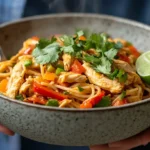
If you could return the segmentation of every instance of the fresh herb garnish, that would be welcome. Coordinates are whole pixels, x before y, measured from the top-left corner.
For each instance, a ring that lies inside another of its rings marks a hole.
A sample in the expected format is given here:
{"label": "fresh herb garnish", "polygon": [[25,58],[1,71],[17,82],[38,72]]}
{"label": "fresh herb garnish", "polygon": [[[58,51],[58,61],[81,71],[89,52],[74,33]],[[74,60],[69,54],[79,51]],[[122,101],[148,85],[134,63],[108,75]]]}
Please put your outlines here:
{"label": "fresh herb garnish", "polygon": [[64,95],[68,95],[71,94],[67,91],[64,91],[63,93]]}
{"label": "fresh herb garnish", "polygon": [[115,79],[119,71],[120,70],[116,69],[109,75],[108,76],[109,78],[113,80],[114,79]]}
{"label": "fresh herb garnish", "polygon": [[45,40],[43,39],[38,42],[40,43],[38,43],[36,48],[34,49],[32,54],[35,59],[37,63],[42,64],[53,63],[57,61],[59,57],[59,51],[60,47],[58,43],[54,42],[56,40],[50,41],[52,40]]}
{"label": "fresh herb garnish", "polygon": [[59,105],[58,100],[54,99],[49,99],[46,104],[46,106],[51,106],[58,107]]}
{"label": "fresh herb garnish", "polygon": [[32,61],[31,60],[27,60],[24,62],[24,66],[27,67],[28,67],[32,65]]}
{"label": "fresh herb garnish", "polygon": [[18,95],[16,95],[15,99],[23,101],[24,99],[24,97],[20,94]]}
{"label": "fresh herb garnish", "polygon": [[78,88],[79,92],[81,92],[85,90],[80,86],[78,86]]}
{"label": "fresh herb garnish", "polygon": [[84,58],[85,61],[90,62],[90,63],[94,69],[98,72],[100,72],[107,75],[110,75],[112,70],[111,68],[112,64],[112,60],[116,57],[117,54],[119,49],[122,48],[122,44],[120,42],[116,43],[110,42],[108,40],[108,36],[106,34],[102,33],[103,34],[99,34],[93,33],[87,40],[84,47],[86,51],[87,50],[93,48],[99,53],[99,56],[91,56],[85,55]]}
{"label": "fresh herb garnish", "polygon": [[108,58],[103,56],[99,59],[101,59],[101,64],[99,64],[95,66],[94,65],[94,69],[98,72],[100,72],[104,74],[109,75],[111,72],[111,62],[107,59]]}
{"label": "fresh herb garnish", "polygon": [[111,100],[109,96],[104,96],[100,102],[93,107],[104,107],[111,106]]}
{"label": "fresh herb garnish", "polygon": [[113,48],[111,48],[111,49],[105,52],[104,53],[106,57],[110,60],[113,60],[116,55],[118,51],[117,49]]}
{"label": "fresh herb garnish", "polygon": [[126,95],[126,91],[123,91],[120,96],[121,101],[122,100],[122,98],[123,100]]}
{"label": "fresh herb garnish", "polygon": [[64,72],[64,69],[61,68],[57,68],[55,72],[57,74],[55,75],[60,75],[61,72]]}
{"label": "fresh herb garnish", "polygon": [[127,79],[127,74],[124,70],[120,69],[116,77],[119,79],[119,82],[124,83]]}
{"label": "fresh herb garnish", "polygon": [[83,36],[81,35],[85,35],[84,34],[83,30],[80,30],[76,33],[78,37]]}

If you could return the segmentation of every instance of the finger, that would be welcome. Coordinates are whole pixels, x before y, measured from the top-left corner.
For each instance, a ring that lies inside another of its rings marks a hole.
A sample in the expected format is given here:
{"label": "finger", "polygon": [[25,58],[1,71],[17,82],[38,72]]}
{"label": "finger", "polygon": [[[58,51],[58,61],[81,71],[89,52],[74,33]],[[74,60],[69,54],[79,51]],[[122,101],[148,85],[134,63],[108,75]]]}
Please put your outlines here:
{"label": "finger", "polygon": [[117,147],[113,148],[115,147],[111,148],[107,145],[98,145],[96,146],[92,146],[91,145],[90,150],[126,150],[128,149],[124,149],[121,145],[121,147],[119,147],[115,148]]}
{"label": "finger", "polygon": [[110,147],[120,147],[120,146],[130,149],[141,145],[145,145],[149,143],[147,142],[150,142],[150,129],[147,130],[140,134],[130,138],[123,140],[119,142],[110,143],[109,146]]}
{"label": "finger", "polygon": [[3,134],[12,135],[10,136],[14,135],[14,132],[5,127],[1,125],[0,126],[0,132],[5,133]]}

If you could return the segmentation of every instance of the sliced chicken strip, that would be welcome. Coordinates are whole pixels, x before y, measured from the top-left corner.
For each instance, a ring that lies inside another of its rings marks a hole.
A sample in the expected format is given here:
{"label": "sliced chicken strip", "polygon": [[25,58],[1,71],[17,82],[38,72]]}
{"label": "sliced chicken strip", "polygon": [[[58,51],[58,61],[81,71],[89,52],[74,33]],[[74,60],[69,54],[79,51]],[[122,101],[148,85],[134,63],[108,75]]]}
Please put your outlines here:
{"label": "sliced chicken strip", "polygon": [[28,90],[30,86],[31,86],[33,82],[33,78],[32,77],[28,77],[26,81],[26,82],[23,83],[20,88],[19,93],[21,94],[25,94]]}
{"label": "sliced chicken strip", "polygon": [[73,61],[73,59],[71,55],[65,53],[64,55],[63,53],[62,59],[63,57],[63,62],[65,71],[69,71],[72,63]]}
{"label": "sliced chicken strip", "polygon": [[85,82],[86,82],[87,79],[85,75],[83,75],[71,72],[65,72],[61,73],[61,74],[58,78],[58,82],[61,83],[67,82],[68,83],[73,83],[80,82],[78,83]]}
{"label": "sliced chicken strip", "polygon": [[14,67],[12,71],[12,73],[9,80],[7,89],[6,94],[7,96],[11,98],[15,98],[19,90],[21,85],[22,85],[24,81],[24,77],[26,68],[24,66],[23,61],[21,61],[17,63]]}
{"label": "sliced chicken strip", "polygon": [[111,92],[112,93],[121,93],[122,90],[124,86],[123,84],[119,83],[119,81],[115,79],[116,80],[111,80],[102,74],[100,73],[98,73],[90,67],[90,64],[86,63],[84,63],[83,66],[86,70],[85,73],[87,76],[90,82],[91,83],[92,83],[99,86],[101,88],[105,90],[107,90]]}
{"label": "sliced chicken strip", "polygon": [[127,85],[134,83],[140,84],[144,85],[141,79],[138,75],[133,68],[134,67],[129,66],[131,65],[126,62],[121,60],[116,60],[115,58],[114,63],[117,68],[118,68],[123,70],[128,73],[128,80],[126,82]]}

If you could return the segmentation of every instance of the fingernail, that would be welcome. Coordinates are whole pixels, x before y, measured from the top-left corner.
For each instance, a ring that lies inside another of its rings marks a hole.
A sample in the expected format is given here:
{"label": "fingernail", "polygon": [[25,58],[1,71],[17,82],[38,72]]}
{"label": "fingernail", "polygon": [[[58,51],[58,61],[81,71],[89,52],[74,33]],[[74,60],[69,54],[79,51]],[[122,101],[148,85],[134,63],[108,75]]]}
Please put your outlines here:
{"label": "fingernail", "polygon": [[116,142],[112,143],[111,144],[110,142],[109,147],[120,147],[121,146],[120,143]]}

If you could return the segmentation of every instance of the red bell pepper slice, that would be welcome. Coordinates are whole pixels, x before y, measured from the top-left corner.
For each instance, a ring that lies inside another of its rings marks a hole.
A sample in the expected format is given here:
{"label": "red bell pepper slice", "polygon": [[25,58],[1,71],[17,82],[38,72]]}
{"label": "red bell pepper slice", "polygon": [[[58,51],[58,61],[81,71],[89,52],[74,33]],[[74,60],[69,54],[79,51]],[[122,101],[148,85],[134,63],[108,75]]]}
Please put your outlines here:
{"label": "red bell pepper slice", "polygon": [[91,108],[100,102],[105,95],[105,93],[103,90],[100,94],[94,97],[89,100],[84,101],[80,106],[80,108]]}
{"label": "red bell pepper slice", "polygon": [[75,60],[71,67],[71,71],[75,73],[81,74],[85,72],[85,69],[82,65],[78,60]]}
{"label": "red bell pepper slice", "polygon": [[118,56],[120,60],[122,60],[128,63],[130,63],[130,58],[129,60],[128,56],[119,54],[116,55]]}
{"label": "red bell pepper slice", "polygon": [[33,88],[34,92],[36,92],[41,95],[47,97],[53,98],[58,100],[62,100],[67,98],[67,95],[62,94],[55,91],[51,89],[45,87],[35,82],[34,81]]}
{"label": "red bell pepper slice", "polygon": [[132,46],[127,47],[131,50],[130,51],[132,54],[133,55],[137,58],[140,56],[140,52],[138,52],[138,51],[135,47],[131,45]]}

